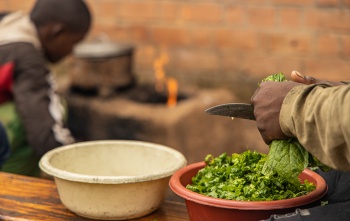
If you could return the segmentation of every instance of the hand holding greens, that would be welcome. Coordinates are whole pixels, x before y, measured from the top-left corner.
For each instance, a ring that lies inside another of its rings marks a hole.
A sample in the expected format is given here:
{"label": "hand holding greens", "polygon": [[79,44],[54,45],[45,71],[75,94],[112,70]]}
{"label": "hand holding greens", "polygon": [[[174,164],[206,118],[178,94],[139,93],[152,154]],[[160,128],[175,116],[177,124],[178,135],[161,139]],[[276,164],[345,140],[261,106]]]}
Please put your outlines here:
{"label": "hand holding greens", "polygon": [[[269,151],[266,162],[263,168],[263,173],[267,175],[272,174],[276,172],[281,176],[287,179],[293,178],[298,176],[306,167],[319,168],[324,171],[328,171],[332,169],[331,168],[323,164],[304,149],[297,139],[293,138],[288,140],[273,140],[269,146]],[[274,81],[279,82],[288,81],[282,73],[270,75],[261,82],[270,81]]]}

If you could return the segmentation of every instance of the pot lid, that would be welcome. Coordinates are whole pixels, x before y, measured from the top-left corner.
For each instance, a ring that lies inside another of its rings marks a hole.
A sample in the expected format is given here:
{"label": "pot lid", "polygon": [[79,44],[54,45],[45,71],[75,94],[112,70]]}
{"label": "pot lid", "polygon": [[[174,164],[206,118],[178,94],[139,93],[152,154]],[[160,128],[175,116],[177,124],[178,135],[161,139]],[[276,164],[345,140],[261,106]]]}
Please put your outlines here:
{"label": "pot lid", "polygon": [[94,59],[98,59],[109,58],[132,54],[134,48],[130,45],[117,43],[108,41],[109,42],[101,41],[97,41],[99,42],[93,41],[95,42],[86,42],[78,44],[74,49],[73,52],[74,55],[79,58]]}

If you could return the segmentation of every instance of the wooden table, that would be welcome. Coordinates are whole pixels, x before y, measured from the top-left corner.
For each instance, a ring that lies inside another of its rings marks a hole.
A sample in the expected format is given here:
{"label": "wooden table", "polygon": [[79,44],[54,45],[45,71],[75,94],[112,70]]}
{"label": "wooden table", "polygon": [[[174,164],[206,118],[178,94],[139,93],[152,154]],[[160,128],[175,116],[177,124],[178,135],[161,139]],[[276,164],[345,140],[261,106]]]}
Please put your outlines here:
{"label": "wooden table", "polygon": [[[24,176],[0,172],[0,221],[61,221],[65,220],[74,221],[91,221],[92,219],[81,217],[69,211],[60,201],[55,183],[51,180]],[[161,207],[156,211],[147,216],[132,220],[137,221],[187,221],[189,220],[185,204],[181,202],[169,201],[165,201]]]}

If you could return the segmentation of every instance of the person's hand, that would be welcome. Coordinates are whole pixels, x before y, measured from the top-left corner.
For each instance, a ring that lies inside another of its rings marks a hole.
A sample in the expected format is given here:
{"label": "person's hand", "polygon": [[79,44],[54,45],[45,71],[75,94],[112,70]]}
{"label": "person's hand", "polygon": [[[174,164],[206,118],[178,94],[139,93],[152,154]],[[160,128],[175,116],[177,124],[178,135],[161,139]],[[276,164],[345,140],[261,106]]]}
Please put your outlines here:
{"label": "person's hand", "polygon": [[258,129],[265,143],[269,144],[272,140],[279,139],[284,139],[289,138],[282,132],[279,121],[280,110],[284,99],[287,94],[293,87],[298,86],[303,84],[291,81],[279,82],[268,81],[268,82],[262,82],[255,92],[251,99],[251,103],[254,107],[254,113],[256,120]]}
{"label": "person's hand", "polygon": [[346,85],[342,82],[335,82],[322,80],[309,76],[305,76],[297,71],[292,71],[291,76],[292,81],[282,82],[272,82],[272,81],[261,83],[259,88],[255,92],[251,99],[251,102],[254,107],[254,113],[257,123],[257,127],[265,143],[269,144],[272,140],[279,139],[284,139],[289,138],[282,132],[279,121],[280,110],[284,99],[287,94],[293,87],[303,85],[301,84],[309,85],[319,83],[327,84],[333,86]]}

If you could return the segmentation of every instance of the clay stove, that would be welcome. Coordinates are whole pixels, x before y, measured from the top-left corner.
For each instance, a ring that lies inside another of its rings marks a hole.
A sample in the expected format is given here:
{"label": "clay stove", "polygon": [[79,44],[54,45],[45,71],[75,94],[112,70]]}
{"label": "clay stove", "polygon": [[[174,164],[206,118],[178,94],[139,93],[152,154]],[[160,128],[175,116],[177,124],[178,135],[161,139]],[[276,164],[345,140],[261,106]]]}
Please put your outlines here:
{"label": "clay stove", "polygon": [[[71,82],[71,89],[67,94],[67,101],[69,113],[69,125],[74,135],[84,140],[123,139],[148,141],[167,145],[182,152],[190,163],[202,161],[208,153],[216,155],[226,152],[242,152],[247,148],[256,149],[262,139],[254,139],[258,137],[254,124],[243,123],[238,119],[232,120],[221,117],[212,116],[205,114],[204,110],[212,106],[223,103],[232,102],[236,100],[235,96],[227,90],[201,90],[190,88],[182,88],[178,96],[177,106],[169,107],[165,104],[167,95],[156,92],[153,85],[141,85],[136,83],[131,73],[132,49],[124,50],[129,53],[112,53],[114,56],[91,58],[91,54],[84,57],[77,55],[77,59],[84,64],[76,68],[77,71]],[[117,73],[117,69],[103,67],[102,62],[106,65],[116,65],[125,66],[118,68],[123,72]],[[119,75],[128,80],[122,84],[118,81],[114,81]],[[89,70],[89,79],[86,79],[86,66]],[[105,70],[109,70],[114,73],[101,72],[102,66]],[[90,80],[90,73],[95,75]],[[96,68],[91,66],[97,66],[101,69]],[[98,82],[108,82],[102,84]],[[99,56],[104,53],[98,53]],[[124,77],[128,75],[132,77]]]}

